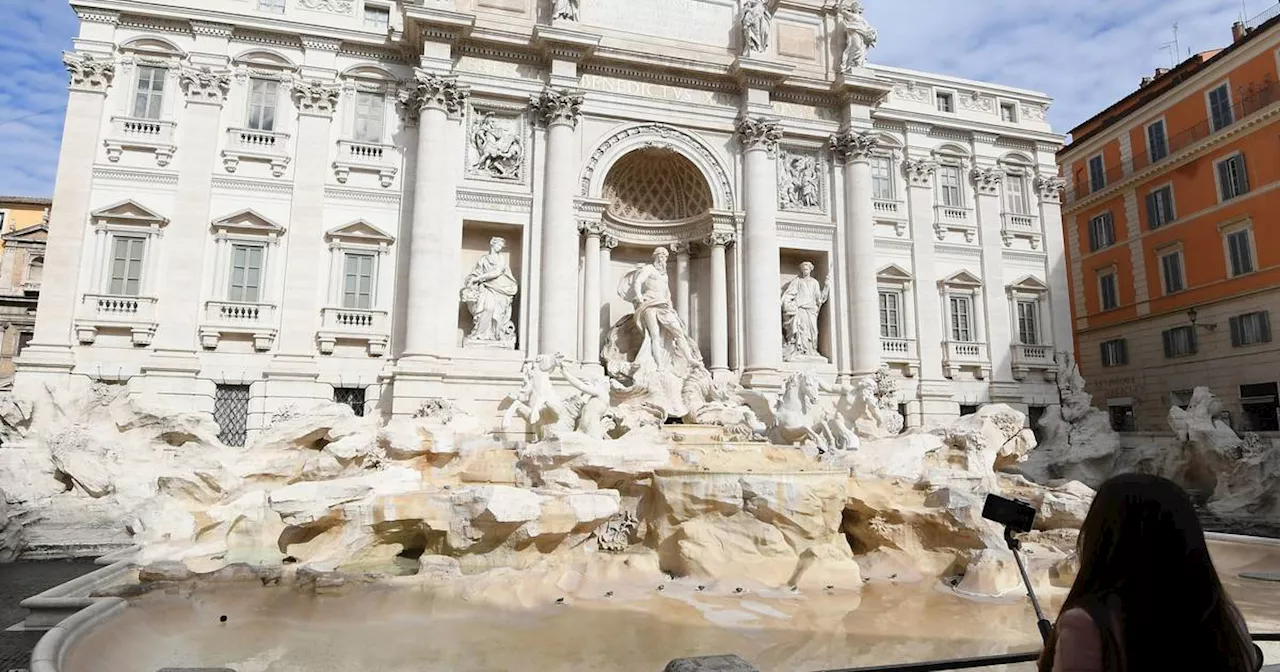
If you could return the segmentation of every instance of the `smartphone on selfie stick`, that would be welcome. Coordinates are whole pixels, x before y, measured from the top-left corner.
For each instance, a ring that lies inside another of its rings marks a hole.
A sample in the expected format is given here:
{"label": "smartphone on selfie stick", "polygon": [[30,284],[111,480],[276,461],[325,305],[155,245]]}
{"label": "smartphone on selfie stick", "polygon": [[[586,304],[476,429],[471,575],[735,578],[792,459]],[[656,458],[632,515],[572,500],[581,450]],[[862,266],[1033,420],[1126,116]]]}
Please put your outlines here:
{"label": "smartphone on selfie stick", "polygon": [[1036,509],[1025,502],[1006,498],[993,494],[987,494],[982,513],[983,518],[1004,525],[1004,539],[1013,554],[1037,618],[1037,625],[1043,640],[1047,643],[1053,626],[1045,617],[1031,584],[1020,552],[1020,541],[1012,535],[1016,533],[1026,533],[1032,531],[1036,515]]}

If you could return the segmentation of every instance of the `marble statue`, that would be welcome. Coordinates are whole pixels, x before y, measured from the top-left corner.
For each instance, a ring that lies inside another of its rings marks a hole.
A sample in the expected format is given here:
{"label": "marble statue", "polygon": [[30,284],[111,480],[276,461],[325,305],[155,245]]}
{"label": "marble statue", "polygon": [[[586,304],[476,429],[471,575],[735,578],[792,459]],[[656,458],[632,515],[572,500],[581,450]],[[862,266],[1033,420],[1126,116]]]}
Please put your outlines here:
{"label": "marble statue", "polygon": [[849,383],[839,383],[832,385],[819,384],[821,391],[836,395],[834,414],[827,420],[834,447],[841,450],[856,450],[863,440],[882,439],[900,433],[904,420],[895,408],[888,408],[886,399],[893,400],[893,393],[887,389],[882,395],[880,377],[878,373],[874,376],[866,376]]}
{"label": "marble statue", "polygon": [[769,43],[772,18],[770,14],[766,0],[741,0],[741,29],[743,37],[744,54],[748,55],[765,52],[768,48]]}
{"label": "marble statue", "polygon": [[493,237],[490,241],[489,253],[481,257],[464,281],[460,298],[467,306],[473,318],[472,329],[466,340],[466,346],[514,348],[516,339],[516,329],[511,317],[513,300],[518,290],[518,285],[510,269],[504,254],[505,242],[502,237]]}
{"label": "marble statue", "polygon": [[562,366],[563,354],[554,355],[539,355],[522,366],[523,383],[521,388],[504,399],[504,403],[510,402],[502,418],[500,426],[505,431],[515,416],[519,414],[528,424],[537,440],[555,438],[572,429],[571,419],[560,396],[555,390],[550,375]]}
{"label": "marble statue", "polygon": [[677,357],[687,363],[701,362],[701,357],[696,354],[697,346],[687,334],[683,323],[675,309],[671,295],[667,271],[669,252],[665,247],[659,247],[654,250],[652,263],[643,265],[625,275],[619,287],[619,295],[634,306],[634,320],[644,333],[642,349],[653,361],[657,369],[661,370],[669,366],[673,358]]}
{"label": "marble statue", "polygon": [[831,280],[829,276],[824,286],[810,276],[815,267],[811,262],[805,261],[800,266],[801,275],[784,285],[781,300],[783,313],[784,345],[784,357],[788,362],[809,359],[823,359],[818,350],[818,323],[820,310],[829,298]]}
{"label": "marble statue", "polygon": [[553,18],[575,21],[579,21],[580,0],[553,0]]}
{"label": "marble statue", "polygon": [[830,431],[831,407],[820,398],[821,384],[817,377],[807,372],[794,372],[786,379],[781,396],[771,402],[766,395],[754,390],[742,390],[740,394],[743,400],[768,429],[768,438],[778,445],[813,445],[822,453],[828,452],[838,444]]}
{"label": "marble statue", "polygon": [[782,177],[780,204],[783,209],[815,209],[821,207],[819,177],[816,158],[810,155],[797,155],[787,156]]}
{"label": "marble statue", "polygon": [[498,124],[491,113],[484,113],[474,124],[471,134],[471,141],[477,157],[472,167],[477,172],[500,179],[519,179],[523,157],[523,144],[517,134],[510,129]]}
{"label": "marble statue", "polygon": [[581,393],[568,401],[570,414],[574,417],[574,430],[596,439],[606,439],[616,426],[610,411],[611,392],[616,382],[600,375],[581,378],[564,369],[561,358],[558,368],[567,382]]}
{"label": "marble statue", "polygon": [[868,51],[875,46],[878,40],[878,33],[865,18],[863,6],[859,0],[841,0],[837,7],[839,20],[845,32],[846,40],[842,60],[842,72],[849,73],[855,69],[865,67]]}

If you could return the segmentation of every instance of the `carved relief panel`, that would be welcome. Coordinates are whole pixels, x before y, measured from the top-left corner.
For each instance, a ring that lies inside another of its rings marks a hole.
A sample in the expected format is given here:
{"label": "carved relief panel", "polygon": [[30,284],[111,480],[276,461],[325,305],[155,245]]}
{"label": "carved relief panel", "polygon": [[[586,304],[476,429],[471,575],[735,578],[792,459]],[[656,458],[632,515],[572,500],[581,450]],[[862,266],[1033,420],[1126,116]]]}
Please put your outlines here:
{"label": "carved relief panel", "polygon": [[479,104],[471,106],[468,116],[465,160],[467,177],[475,179],[523,184],[527,182],[528,153],[529,149],[527,115],[520,111]]}
{"label": "carved relief panel", "polygon": [[821,214],[827,212],[827,165],[817,150],[782,148],[778,163],[778,208],[783,211],[804,212]]}

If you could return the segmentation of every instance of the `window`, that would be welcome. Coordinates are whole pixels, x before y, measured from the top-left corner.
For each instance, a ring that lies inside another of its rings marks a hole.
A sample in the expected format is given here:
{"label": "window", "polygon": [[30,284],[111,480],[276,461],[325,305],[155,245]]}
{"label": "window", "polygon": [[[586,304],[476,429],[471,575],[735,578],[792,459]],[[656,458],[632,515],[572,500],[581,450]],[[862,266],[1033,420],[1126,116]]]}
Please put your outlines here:
{"label": "window", "polygon": [[939,92],[936,95],[936,105],[938,110],[942,112],[951,113],[955,112],[954,101],[954,97],[951,93]]}
{"label": "window", "polygon": [[1208,95],[1208,100],[1211,128],[1215,132],[1233,123],[1234,119],[1228,84],[1224,84],[1210,91]]}
{"label": "window", "polygon": [[261,11],[265,11],[279,14],[283,14],[285,10],[285,0],[258,0],[258,9]]}
{"label": "window", "polygon": [[1272,383],[1240,385],[1240,392],[1241,402],[1243,413],[1243,431],[1259,432],[1264,431],[1280,431],[1280,385]]}
{"label": "window", "polygon": [[1270,342],[1271,336],[1268,311],[1257,311],[1233,317],[1229,320],[1230,326],[1232,346],[1238,347]]}
{"label": "window", "polygon": [[1027,196],[1026,181],[1022,175],[1007,175],[1004,180],[1007,213],[1023,215],[1029,214],[1029,204]]}
{"label": "window", "polygon": [[1217,175],[1221,200],[1226,201],[1237,197],[1250,191],[1244,156],[1240,154],[1236,154],[1216,164]]}
{"label": "window", "polygon": [[1170,222],[1175,219],[1172,186],[1166,185],[1147,194],[1146,199],[1146,205],[1149,227],[1153,230]]}
{"label": "window", "polygon": [[1127,340],[1122,338],[1120,339],[1114,339],[1101,343],[1101,357],[1103,367],[1116,367],[1128,364],[1127,347]]}
{"label": "window", "polygon": [[343,405],[349,406],[357,417],[363,417],[365,414],[365,388],[334,387],[334,402]]}
{"label": "window", "polygon": [[19,356],[33,338],[34,333],[29,331],[24,331],[19,333],[14,353],[14,357]]}
{"label": "window", "polygon": [[249,129],[270,132],[275,130],[275,121],[278,98],[279,83],[273,80],[251,79],[248,124]]}
{"label": "window", "polygon": [[1244,228],[1226,234],[1226,241],[1230,276],[1235,277],[1249,273],[1255,270],[1252,248],[1252,228]]}
{"label": "window", "polygon": [[112,260],[107,294],[119,296],[140,296],[142,268],[146,239],[142,237],[124,236],[117,235],[112,238]]}
{"label": "window", "polygon": [[26,278],[23,284],[34,287],[38,287],[42,282],[44,260],[44,256],[37,256],[28,263]]}
{"label": "window", "polygon": [[1035,301],[1018,300],[1016,306],[1018,325],[1019,343],[1026,345],[1039,345],[1039,303]]}
{"label": "window", "polygon": [[1090,220],[1089,235],[1090,250],[1094,251],[1114,245],[1115,241],[1113,216],[1110,212],[1105,212],[1094,217]]}
{"label": "window", "polygon": [[1197,345],[1195,331],[1193,326],[1176,327],[1163,331],[1162,335],[1165,357],[1171,358],[1195,354],[1197,350]]}
{"label": "window", "polygon": [[373,270],[375,257],[371,254],[345,253],[344,261],[343,307],[353,309],[371,309],[373,305]]}
{"label": "window", "polygon": [[970,297],[964,296],[951,296],[950,301],[951,324],[952,330],[952,340],[958,342],[974,342],[972,318],[972,301]]}
{"label": "window", "polygon": [[1000,108],[1001,120],[1008,123],[1017,123],[1017,106],[1013,103],[1001,103]]}
{"label": "window", "polygon": [[153,120],[158,120],[161,116],[166,74],[166,69],[157,67],[139,66],[137,70],[138,74],[133,113],[134,117]]}
{"label": "window", "polygon": [[217,385],[215,389],[214,410],[214,420],[219,426],[218,438],[224,445],[241,447],[245,445],[247,434],[248,409],[250,397],[250,387],[246,385]]}
{"label": "window", "polygon": [[959,407],[960,416],[962,417],[976,414],[979,410],[979,406],[975,404],[961,404]]}
{"label": "window", "polygon": [[1115,271],[1111,271],[1099,275],[1100,304],[1103,311],[1116,309],[1119,305],[1118,294],[1118,290]]}
{"label": "window", "polygon": [[961,170],[960,166],[941,166],[938,171],[938,176],[942,205],[949,207],[963,207],[963,201],[961,188],[962,184]]}
{"label": "window", "polygon": [[261,293],[264,247],[260,245],[244,244],[233,244],[232,249],[232,263],[230,284],[228,292],[228,301],[255,303],[261,300]]}
{"label": "window", "polygon": [[1167,134],[1164,121],[1159,119],[1146,127],[1149,161],[1153,163],[1167,157],[1169,152]]}
{"label": "window", "polygon": [[880,327],[881,336],[885,338],[901,338],[903,332],[901,320],[901,302],[902,296],[899,292],[881,291],[879,295]]}
{"label": "window", "polygon": [[366,5],[364,9],[364,24],[365,28],[382,32],[388,31],[390,13],[388,8],[382,7],[370,6]]}
{"label": "window", "polygon": [[872,158],[870,165],[872,177],[873,198],[883,200],[893,200],[895,196],[894,184],[892,172],[892,160],[888,157],[879,156]]}
{"label": "window", "polygon": [[1181,250],[1165,253],[1159,257],[1164,291],[1166,295],[1178,292],[1184,289],[1182,254]]}
{"label": "window", "polygon": [[1100,154],[1089,159],[1088,166],[1090,185],[1090,191],[1095,192],[1103,189],[1106,185],[1106,178],[1102,155]]}
{"label": "window", "polygon": [[1113,430],[1118,432],[1125,431],[1132,431],[1136,430],[1136,416],[1134,412],[1132,404],[1113,404],[1109,403],[1108,407],[1111,426]]}
{"label": "window", "polygon": [[385,104],[385,96],[377,93],[358,92],[356,96],[355,105],[355,139],[362,142],[379,143],[383,142],[384,136]]}

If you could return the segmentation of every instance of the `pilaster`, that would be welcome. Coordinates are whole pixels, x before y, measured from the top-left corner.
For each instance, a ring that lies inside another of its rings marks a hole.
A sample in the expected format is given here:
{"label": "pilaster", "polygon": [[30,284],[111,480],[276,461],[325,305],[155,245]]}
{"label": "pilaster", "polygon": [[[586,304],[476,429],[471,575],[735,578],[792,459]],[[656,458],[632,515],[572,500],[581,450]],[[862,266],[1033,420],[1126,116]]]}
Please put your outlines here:
{"label": "pilaster", "polygon": [[909,158],[902,163],[907,186],[907,204],[914,243],[912,250],[913,297],[915,310],[918,355],[920,363],[921,395],[932,383],[937,390],[947,385],[942,366],[943,354],[941,342],[946,335],[947,325],[942,307],[941,299],[936,289],[938,277],[935,250],[934,177],[939,164],[929,159]]}
{"label": "pilaster", "polygon": [[869,160],[878,143],[878,137],[869,133],[847,129],[829,139],[831,148],[843,165],[845,218],[846,228],[844,261],[851,305],[852,332],[852,374],[857,375],[869,375],[879,368],[881,349],[876,271],[874,216],[872,198],[872,182]]}
{"label": "pilaster", "polygon": [[1048,263],[1049,309],[1046,313],[1049,317],[1048,331],[1052,336],[1052,342],[1056,350],[1073,350],[1074,336],[1071,321],[1071,296],[1068,278],[1067,259],[1061,210],[1061,196],[1067,181],[1053,174],[1037,176],[1035,183]]}
{"label": "pilaster", "polygon": [[749,386],[766,387],[780,383],[778,372],[782,362],[782,329],[778,287],[780,275],[776,214],[776,156],[782,132],[778,121],[767,117],[745,116],[738,121],[737,134],[743,152],[744,172],[744,197],[746,216],[743,228],[742,247],[743,278],[745,293],[745,364],[742,381]]}
{"label": "pilaster", "polygon": [[981,253],[981,265],[984,329],[992,371],[992,387],[1002,383],[1012,383],[1012,338],[1013,328],[1008,297],[1005,288],[1003,261],[1001,186],[1005,175],[997,166],[975,167],[971,172],[975,196],[975,212],[978,224]]}
{"label": "pilaster", "polygon": [[578,243],[575,228],[565,225],[574,221],[574,183],[576,176],[574,151],[574,138],[584,96],[580,92],[549,87],[531,99],[531,105],[546,128],[547,141],[541,228],[541,278],[538,302],[540,313],[538,349],[543,354],[561,353],[571,357],[577,351],[578,319],[573,298],[577,296]]}

